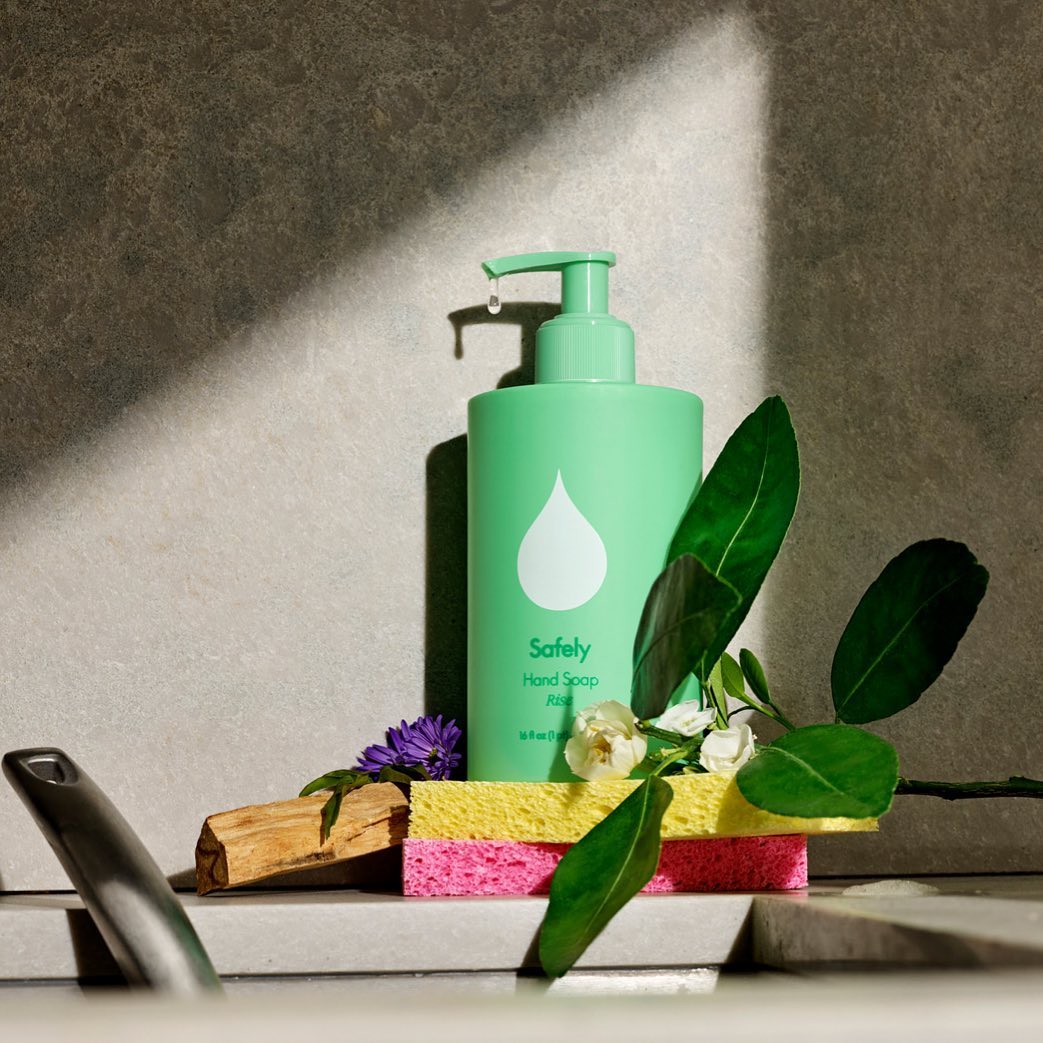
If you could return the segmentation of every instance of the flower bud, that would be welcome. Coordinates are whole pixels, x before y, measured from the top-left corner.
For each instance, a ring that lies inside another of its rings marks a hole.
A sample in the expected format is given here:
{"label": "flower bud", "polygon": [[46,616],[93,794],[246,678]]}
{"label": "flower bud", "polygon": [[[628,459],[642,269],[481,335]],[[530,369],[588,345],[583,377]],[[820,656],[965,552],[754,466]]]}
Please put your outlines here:
{"label": "flower bud", "polygon": [[699,762],[708,772],[736,771],[754,755],[755,749],[754,744],[755,738],[748,724],[738,724],[726,729],[709,732],[703,742],[699,753]]}
{"label": "flower bud", "polygon": [[698,700],[690,700],[678,704],[667,709],[661,716],[657,722],[657,727],[678,733],[686,737],[693,737],[705,731],[715,720],[716,711],[711,707],[702,710]]}

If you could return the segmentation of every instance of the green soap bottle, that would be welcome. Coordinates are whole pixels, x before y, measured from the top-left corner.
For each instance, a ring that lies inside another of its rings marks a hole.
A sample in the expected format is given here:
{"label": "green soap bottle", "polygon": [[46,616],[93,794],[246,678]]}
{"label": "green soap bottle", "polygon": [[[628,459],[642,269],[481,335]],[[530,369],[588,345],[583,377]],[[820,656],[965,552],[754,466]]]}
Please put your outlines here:
{"label": "green soap bottle", "polygon": [[[614,253],[553,252],[499,258],[481,266],[491,279],[518,272],[561,271],[562,313],[539,328],[536,338],[536,384],[486,392],[471,399],[468,411],[468,775],[477,780],[562,781],[574,779],[562,754],[576,712],[591,702],[612,699],[629,704],[634,634],[649,587],[664,566],[671,538],[702,477],[702,401],[690,392],[635,384],[633,330],[608,313],[608,271],[615,263]],[[489,306],[498,310],[498,286]]]}

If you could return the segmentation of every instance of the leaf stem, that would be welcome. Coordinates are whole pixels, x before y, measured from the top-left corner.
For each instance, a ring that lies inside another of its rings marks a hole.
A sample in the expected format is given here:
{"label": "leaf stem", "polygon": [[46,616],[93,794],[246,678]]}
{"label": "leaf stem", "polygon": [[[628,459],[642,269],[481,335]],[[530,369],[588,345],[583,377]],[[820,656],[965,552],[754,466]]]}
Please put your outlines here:
{"label": "leaf stem", "polygon": [[731,716],[749,709],[761,714],[782,725],[789,731],[796,731],[796,726],[773,704],[758,703],[751,700],[744,700],[744,705],[731,710],[728,715],[730,721]]}
{"label": "leaf stem", "polygon": [[664,769],[678,761],[684,759],[683,751],[678,750],[664,758],[656,768],[650,774],[654,776],[662,776]]}
{"label": "leaf stem", "polygon": [[661,776],[665,768],[678,761],[685,760],[691,761],[693,754],[697,753],[703,743],[703,736],[698,736],[687,741],[678,749],[664,758],[651,774],[655,776]]}
{"label": "leaf stem", "polygon": [[1043,798],[1043,781],[1013,775],[1007,780],[959,783],[913,780],[900,777],[895,790],[895,795],[922,795],[933,796],[948,800],[1000,797],[1026,797]]}
{"label": "leaf stem", "polygon": [[679,733],[659,728],[646,721],[639,720],[636,725],[639,731],[653,738],[659,739],[668,743],[673,746],[680,746],[684,744],[686,737]]}
{"label": "leaf stem", "polygon": [[728,726],[728,719],[726,705],[726,695],[717,691],[712,683],[707,683],[706,689],[710,697],[710,702],[716,713],[715,725],[719,728],[726,729]]}

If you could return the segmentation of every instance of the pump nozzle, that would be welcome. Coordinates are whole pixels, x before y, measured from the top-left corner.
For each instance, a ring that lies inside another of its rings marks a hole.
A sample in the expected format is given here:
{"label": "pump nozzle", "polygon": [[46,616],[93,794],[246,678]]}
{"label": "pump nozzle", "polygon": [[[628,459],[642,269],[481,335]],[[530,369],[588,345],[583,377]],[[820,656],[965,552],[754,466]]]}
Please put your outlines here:
{"label": "pump nozzle", "polygon": [[[490,279],[498,279],[503,275],[527,272],[560,271],[562,280],[562,313],[539,328],[536,339],[536,383],[563,381],[605,381],[633,383],[634,377],[633,333],[629,326],[608,314],[608,270],[615,265],[616,257],[613,252],[542,252],[498,258],[483,262],[482,267]],[[490,299],[499,304],[498,289]]]}

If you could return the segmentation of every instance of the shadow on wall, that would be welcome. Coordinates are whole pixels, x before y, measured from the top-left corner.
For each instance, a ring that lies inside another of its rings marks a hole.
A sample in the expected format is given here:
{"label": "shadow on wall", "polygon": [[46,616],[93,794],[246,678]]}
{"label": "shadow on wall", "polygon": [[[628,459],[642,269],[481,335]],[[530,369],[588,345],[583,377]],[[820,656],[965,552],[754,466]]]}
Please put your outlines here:
{"label": "shadow on wall", "polygon": [[[425,712],[466,722],[467,527],[466,440],[465,434],[436,445],[427,456],[426,480],[425,679]],[[459,310],[447,316],[454,330],[455,358],[463,358],[465,329],[476,324],[516,324],[520,330],[520,366],[504,374],[497,385],[498,389],[532,384],[535,376],[535,334],[540,325],[559,313],[559,304],[515,302],[504,304],[499,314],[491,315],[484,304]]]}
{"label": "shadow on wall", "polygon": [[[979,740],[996,710],[972,688],[987,682],[1010,696],[1005,715],[1037,722],[1039,660],[1035,621],[1043,594],[1037,492],[1043,485],[1041,383],[1036,350],[1043,294],[1039,59],[1043,29],[1034,3],[843,4],[754,0],[730,4],[468,0],[445,6],[402,0],[236,5],[206,0],[176,6],[101,0],[88,5],[32,4],[4,9],[2,116],[7,174],[0,218],[0,492],[27,480],[53,454],[92,437],[140,396],[161,387],[255,321],[274,315],[326,270],[341,266],[434,201],[451,209],[462,185],[524,138],[537,138],[580,97],[602,89],[705,19],[740,10],[751,16],[772,67],[766,168],[769,244],[766,385],[789,399],[801,439],[806,482],[794,532],[770,584],[767,664],[780,690],[798,693],[803,719],[824,718],[832,645],[858,594],[887,558],[915,538],[940,532],[968,541],[994,573],[989,599],[946,677],[945,729],[930,722],[927,699],[900,719],[922,769],[1039,773],[1038,729],[1023,726],[1005,737],[1009,762],[984,764]],[[450,713],[462,706],[464,447],[459,437],[433,449],[428,459],[427,681],[431,708]],[[461,330],[479,310],[469,308],[452,319]],[[435,546],[431,534],[448,532],[460,540]],[[988,829],[973,857],[988,858]]]}
{"label": "shadow on wall", "polygon": [[[789,401],[800,441],[804,483],[793,531],[769,583],[765,664],[776,690],[790,694],[797,721],[830,720],[829,669],[835,644],[862,591],[890,558],[914,540],[942,534],[967,542],[993,574],[990,592],[951,666],[917,706],[875,729],[897,743],[905,775],[973,779],[1042,773],[1037,677],[1043,667],[1036,625],[1043,592],[1038,490],[1043,486],[1040,331],[1043,294],[1043,207],[1040,199],[1043,25],[1034,3],[893,5],[863,0],[843,5],[754,3],[749,6],[771,64],[767,181],[770,274],[764,383]],[[1038,870],[1041,815],[1039,802],[970,802],[962,807],[900,797],[881,837],[836,838],[816,851],[816,873]],[[1001,702],[1005,718],[1023,726],[997,733],[994,719]]]}
{"label": "shadow on wall", "polygon": [[90,436],[130,405],[261,317],[278,315],[285,302],[329,267],[341,266],[425,205],[450,201],[477,169],[543,129],[582,94],[595,91],[662,48],[700,16],[688,4],[670,3],[652,15],[629,0],[608,0],[592,9],[550,1],[470,0],[447,7],[402,0],[301,4],[287,0],[246,6],[206,0],[170,7],[131,0],[103,0],[89,5],[30,4],[5,10],[3,121],[8,175],[0,211],[0,327],[0,488],[26,479],[48,456]]}

